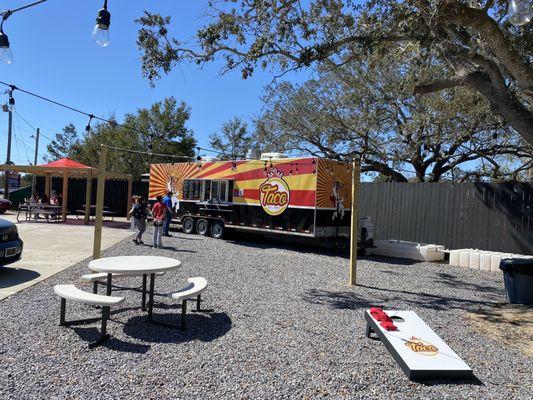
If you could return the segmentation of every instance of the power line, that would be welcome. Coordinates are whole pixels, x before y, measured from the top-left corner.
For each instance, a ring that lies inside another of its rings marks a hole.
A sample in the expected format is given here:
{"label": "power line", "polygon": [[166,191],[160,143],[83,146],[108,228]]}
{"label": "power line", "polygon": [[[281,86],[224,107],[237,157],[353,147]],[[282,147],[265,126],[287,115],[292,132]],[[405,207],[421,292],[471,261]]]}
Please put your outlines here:
{"label": "power line", "polygon": [[195,157],[187,156],[174,155],[166,154],[156,153],[140,151],[139,150],[127,149],[114,146],[110,146],[110,145],[105,144],[103,145],[109,149],[130,153],[137,154],[154,156],[165,157],[176,159],[185,159],[189,160],[194,158]]}
{"label": "power line", "polygon": [[153,135],[114,121],[93,114],[79,109],[49,98],[29,91],[3,81],[0,81],[0,83],[10,88],[14,91],[17,90],[24,93],[39,99],[53,104],[58,106],[89,117],[89,122],[93,119],[99,120],[107,123],[113,126],[118,126],[131,131],[144,135],[152,137]]}
{"label": "power line", "polygon": [[[15,109],[15,114],[19,117],[30,127],[35,131],[38,129],[36,128],[29,122],[19,113]],[[44,134],[42,130],[43,128],[41,127],[40,135],[46,139],[51,142],[54,140],[50,138],[50,137]],[[48,127],[48,129],[52,130],[53,129]]]}
{"label": "power line", "polygon": [[3,11],[4,12],[0,12],[0,16],[1,15],[6,19],[12,14],[25,9],[38,5],[47,1],[48,0],[40,0],[35,2],[34,2],[20,7],[15,9]]}

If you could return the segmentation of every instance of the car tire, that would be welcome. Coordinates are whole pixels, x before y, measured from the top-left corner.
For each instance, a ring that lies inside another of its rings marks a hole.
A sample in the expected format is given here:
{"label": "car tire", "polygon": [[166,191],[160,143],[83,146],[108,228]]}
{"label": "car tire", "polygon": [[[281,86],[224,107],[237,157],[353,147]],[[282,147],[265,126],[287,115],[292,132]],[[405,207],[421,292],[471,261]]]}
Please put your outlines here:
{"label": "car tire", "polygon": [[189,234],[193,234],[195,230],[195,223],[193,218],[187,217],[182,220],[182,229],[184,233]]}
{"label": "car tire", "polygon": [[7,210],[5,209],[1,209],[0,212],[0,214],[2,214],[6,213]]}
{"label": "car tire", "polygon": [[196,224],[196,231],[199,235],[206,236],[209,234],[209,222],[205,219],[199,219]]}
{"label": "car tire", "polygon": [[212,237],[216,239],[222,239],[224,235],[225,229],[224,224],[221,220],[216,220],[211,224],[210,231]]}

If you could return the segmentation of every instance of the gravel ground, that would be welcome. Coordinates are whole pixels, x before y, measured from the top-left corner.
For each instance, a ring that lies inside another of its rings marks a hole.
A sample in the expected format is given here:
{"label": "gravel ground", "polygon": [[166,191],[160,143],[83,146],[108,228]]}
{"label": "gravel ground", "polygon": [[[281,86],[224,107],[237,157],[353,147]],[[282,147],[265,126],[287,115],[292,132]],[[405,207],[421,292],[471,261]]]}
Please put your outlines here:
{"label": "gravel ground", "polygon": [[[97,336],[97,324],[73,328],[58,327],[59,300],[53,293],[54,284],[75,282],[86,270],[86,261],[0,302],[0,399],[117,399],[121,398],[192,399],[258,398],[265,399],[307,398],[360,399],[531,399],[533,395],[533,359],[479,334],[467,321],[466,314],[505,300],[501,275],[456,268],[445,265],[396,261],[389,259],[365,259],[358,263],[358,287],[346,286],[347,259],[301,246],[290,246],[251,238],[225,241],[174,233],[175,238],[165,238],[166,249],[137,246],[126,240],[107,250],[104,255],[155,254],[179,258],[184,264],[178,271],[156,280],[156,291],[163,293],[182,287],[189,276],[204,275],[210,284],[203,306],[215,310],[209,314],[191,314],[188,319],[189,329],[186,333],[148,324],[139,308],[140,293],[125,292],[126,300],[119,312],[113,314],[109,329],[112,339],[103,347],[89,351],[86,343]],[[473,368],[477,380],[465,382],[410,382],[380,342],[365,338],[363,310],[371,305],[414,310]],[[160,297],[157,312],[162,320],[178,320],[179,307]],[[70,318],[97,315],[98,311],[86,306],[67,303]],[[125,284],[137,285],[140,279],[129,279]]]}

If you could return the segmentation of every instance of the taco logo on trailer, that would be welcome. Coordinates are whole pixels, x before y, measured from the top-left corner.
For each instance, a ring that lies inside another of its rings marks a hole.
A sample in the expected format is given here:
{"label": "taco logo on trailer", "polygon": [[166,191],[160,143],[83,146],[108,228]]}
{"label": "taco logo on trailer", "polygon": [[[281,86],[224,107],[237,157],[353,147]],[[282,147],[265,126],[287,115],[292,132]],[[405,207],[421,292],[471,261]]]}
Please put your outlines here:
{"label": "taco logo on trailer", "polygon": [[289,204],[290,198],[290,190],[288,184],[283,179],[283,173],[274,167],[267,173],[267,180],[261,184],[259,188],[261,205],[265,212],[274,216],[282,214],[285,211]]}

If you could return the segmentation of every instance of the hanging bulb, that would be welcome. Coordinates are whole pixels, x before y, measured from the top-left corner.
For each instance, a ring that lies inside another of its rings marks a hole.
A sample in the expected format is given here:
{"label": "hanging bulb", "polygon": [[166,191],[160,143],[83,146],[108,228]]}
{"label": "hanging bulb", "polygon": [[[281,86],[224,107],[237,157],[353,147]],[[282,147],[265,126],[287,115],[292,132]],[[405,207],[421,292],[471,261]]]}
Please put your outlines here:
{"label": "hanging bulb", "polygon": [[0,29],[0,60],[5,63],[7,64],[11,64],[13,62],[14,58],[10,48],[8,36],[2,31]]}
{"label": "hanging bulb", "polygon": [[102,9],[99,10],[97,15],[96,24],[93,30],[92,35],[93,40],[101,47],[105,47],[109,45],[110,41],[109,35],[109,31],[111,15],[107,8],[107,0],[106,0]]}
{"label": "hanging bulb", "polygon": [[12,92],[10,92],[9,96],[8,105],[9,103],[8,109],[12,112],[14,111],[15,107],[15,100],[12,96]]}
{"label": "hanging bulb", "polygon": [[533,18],[533,4],[528,0],[509,0],[509,16],[508,18],[510,23],[516,26],[522,26],[528,24]]}
{"label": "hanging bulb", "polygon": [[91,122],[94,117],[95,116],[91,115],[90,114],[88,123],[85,128],[86,132],[89,132],[91,128]]}

